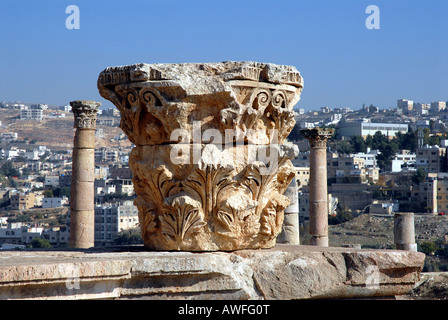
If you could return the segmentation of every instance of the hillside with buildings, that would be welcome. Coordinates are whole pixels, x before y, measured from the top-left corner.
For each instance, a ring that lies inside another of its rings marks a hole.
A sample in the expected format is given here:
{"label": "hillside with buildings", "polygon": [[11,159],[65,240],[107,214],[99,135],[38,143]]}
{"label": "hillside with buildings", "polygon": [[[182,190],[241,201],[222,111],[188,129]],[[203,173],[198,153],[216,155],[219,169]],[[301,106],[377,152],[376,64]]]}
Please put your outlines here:
{"label": "hillside with buildings", "polygon": [[[329,219],[338,222],[331,225],[332,245],[338,246],[352,243],[376,247],[386,247],[392,244],[391,226],[393,213],[411,211],[417,214],[416,227],[418,231],[417,241],[446,241],[447,230],[444,219],[441,224],[433,223],[443,214],[448,213],[448,156],[447,111],[442,102],[423,104],[400,98],[396,108],[386,109],[371,106],[356,110],[348,108],[323,108],[319,111],[296,110],[296,126],[288,139],[299,145],[299,155],[293,162],[297,170],[296,178],[300,185],[299,196],[299,215],[301,225],[306,228],[309,216],[308,190],[309,170],[309,144],[300,136],[299,129],[318,126],[335,128],[335,134],[328,144],[327,156]],[[72,141],[74,133],[73,116],[67,107],[49,107],[45,105],[26,105],[18,103],[3,103],[0,107],[0,143],[2,160],[0,164],[1,210],[3,219],[1,243],[27,244],[20,240],[6,237],[8,216],[14,221],[24,220],[19,228],[42,226],[42,231],[58,229],[60,234],[67,231],[67,214],[58,216],[58,224],[40,220],[20,218],[24,210],[35,210],[55,207],[68,208],[70,194]],[[133,200],[132,175],[127,164],[132,145],[118,126],[120,119],[117,110],[103,110],[97,121],[95,160],[95,200],[97,204],[97,245],[112,244],[120,230],[131,229],[138,226],[136,209],[125,200]],[[65,244],[53,242],[56,246]]]}
{"label": "hillside with buildings", "polygon": [[[73,115],[68,106],[54,107],[42,104],[32,105],[18,103],[1,103],[0,108],[0,197],[0,246],[12,247],[28,245],[33,238],[46,239],[50,246],[63,247],[68,245],[69,235],[69,206],[72,163],[71,158],[74,134]],[[97,245],[113,244],[120,231],[138,228],[137,210],[132,201],[134,192],[131,180],[132,176],[128,167],[128,159],[132,145],[118,126],[120,120],[118,110],[102,110],[97,120],[97,128],[95,134],[95,188]]]}
{"label": "hillside with buildings", "polygon": [[[60,150],[71,149],[73,145],[74,130],[73,125],[73,115],[66,107],[64,110],[47,108],[41,111],[40,116],[36,117],[29,116],[24,114],[22,109],[12,108],[0,108],[0,119],[1,123],[0,130],[0,136],[2,144],[9,142],[17,144],[17,142],[24,143],[25,147],[27,143],[35,145],[43,145],[55,150]],[[98,120],[96,138],[96,143],[99,147],[116,148],[128,148],[132,144],[124,136],[120,128],[118,127],[120,119],[117,114],[111,116],[108,114],[113,114],[112,111],[109,113],[105,112],[99,116]]]}
{"label": "hillside with buildings", "polygon": [[[300,135],[300,128],[327,127],[336,129],[333,138],[328,142],[327,159],[330,245],[335,246],[358,245],[368,248],[393,248],[394,243],[393,228],[393,213],[398,212],[414,212],[415,216],[416,240],[419,250],[428,252],[428,263],[432,263],[435,269],[441,268],[445,270],[448,266],[445,252],[448,247],[448,225],[446,217],[448,213],[448,113],[446,102],[418,103],[405,99],[399,99],[395,108],[381,109],[372,105],[358,110],[347,108],[322,108],[318,111],[306,112],[302,109],[297,109],[296,126],[289,138],[300,146],[300,154],[293,162],[298,169],[297,177],[301,187],[299,193],[299,207],[301,223],[306,227],[309,210],[309,145]],[[306,243],[306,235],[301,237]]]}

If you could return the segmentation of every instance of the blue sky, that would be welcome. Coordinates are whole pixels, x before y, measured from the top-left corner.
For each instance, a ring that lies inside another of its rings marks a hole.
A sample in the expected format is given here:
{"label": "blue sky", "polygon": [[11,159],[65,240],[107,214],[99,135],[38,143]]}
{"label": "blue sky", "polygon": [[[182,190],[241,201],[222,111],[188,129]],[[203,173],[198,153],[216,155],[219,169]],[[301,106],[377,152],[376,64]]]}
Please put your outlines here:
{"label": "blue sky", "polygon": [[[112,107],[111,103],[103,99],[98,93],[96,85],[98,75],[105,67],[138,63],[218,62],[227,60],[268,62],[296,66],[304,78],[305,84],[301,100],[296,106],[309,110],[326,106],[359,108],[364,104],[372,104],[385,108],[395,107],[397,98],[406,98],[419,102],[448,101],[448,1],[444,0],[256,0],[163,0],[83,0],[1,0],[0,5],[0,101],[20,100],[24,102],[63,105],[78,99],[88,99],[102,102],[105,108]],[[366,7],[372,4],[380,8],[380,30],[366,29]],[[80,12],[80,30],[66,29],[66,6],[78,5]]]}

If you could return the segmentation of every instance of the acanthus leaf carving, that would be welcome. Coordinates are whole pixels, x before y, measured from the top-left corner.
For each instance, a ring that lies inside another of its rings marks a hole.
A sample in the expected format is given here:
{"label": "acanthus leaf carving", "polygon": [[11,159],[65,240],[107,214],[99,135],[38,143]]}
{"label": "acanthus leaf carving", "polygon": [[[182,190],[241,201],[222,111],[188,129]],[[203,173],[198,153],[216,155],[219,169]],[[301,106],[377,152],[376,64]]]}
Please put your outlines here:
{"label": "acanthus leaf carving", "polygon": [[228,197],[223,199],[219,205],[219,208],[216,215],[216,221],[220,224],[220,228],[216,228],[218,232],[229,237],[237,238],[240,237],[255,236],[259,225],[258,219],[255,215],[255,211],[257,204],[257,202],[240,192],[236,192]]}
{"label": "acanthus leaf carving", "polygon": [[216,207],[218,200],[218,196],[223,189],[235,183],[232,179],[230,179],[233,168],[229,166],[226,166],[207,164],[202,167],[195,169],[183,183],[184,190],[190,194],[195,194],[201,203],[206,212],[212,214]]}
{"label": "acanthus leaf carving", "polygon": [[139,217],[141,230],[144,235],[149,235],[157,231],[158,223],[158,215],[162,210],[161,203],[172,194],[178,192],[179,188],[179,182],[174,181],[172,174],[164,165],[148,170],[143,166],[135,165],[133,168],[135,173],[133,179],[134,189],[138,195],[134,202],[139,209]]}
{"label": "acanthus leaf carving", "polygon": [[161,232],[167,245],[178,249],[179,250],[188,247],[188,242],[192,241],[192,235],[201,232],[202,230],[207,224],[204,220],[204,216],[201,204],[187,195],[182,194],[167,198],[164,202],[162,213],[159,217],[161,225]]}

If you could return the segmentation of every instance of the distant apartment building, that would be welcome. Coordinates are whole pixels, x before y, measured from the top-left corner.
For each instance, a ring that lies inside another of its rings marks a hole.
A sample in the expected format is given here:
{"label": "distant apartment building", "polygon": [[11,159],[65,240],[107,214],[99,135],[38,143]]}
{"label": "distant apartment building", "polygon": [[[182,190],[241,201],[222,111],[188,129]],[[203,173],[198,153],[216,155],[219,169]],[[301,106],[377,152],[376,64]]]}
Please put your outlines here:
{"label": "distant apartment building", "polygon": [[119,162],[123,164],[126,164],[126,166],[129,162],[129,153],[127,152],[119,152]]}
{"label": "distant apartment building", "polygon": [[126,194],[129,196],[132,196],[130,195],[134,194],[134,188],[132,183],[132,179],[116,178],[118,179],[110,179],[111,183],[116,186],[115,187],[117,193]]}
{"label": "distant apartment building", "polygon": [[384,135],[391,139],[395,137],[396,133],[400,132],[404,134],[408,132],[408,124],[386,123],[376,123],[357,121],[352,122],[347,122],[339,125],[339,132],[341,136],[346,137],[361,136],[365,138],[369,135],[373,136],[377,131],[381,132]]}
{"label": "distant apartment building", "polygon": [[336,113],[330,115],[330,118],[326,119],[324,123],[328,125],[335,124],[339,123],[342,119],[342,114]]}
{"label": "distant apartment building", "polygon": [[300,123],[299,121],[299,126],[303,129],[311,129],[319,125],[318,124],[317,122],[311,122],[301,121]]}
{"label": "distant apartment building", "polygon": [[52,246],[56,247],[67,246],[69,243],[70,235],[70,231],[69,227],[54,227],[43,232],[41,238],[44,239],[48,240]]}
{"label": "distant apartment building", "polygon": [[8,103],[4,104],[4,108],[5,107],[9,109],[24,109],[28,108],[28,106],[24,104],[20,103]]}
{"label": "distant apartment building", "polygon": [[422,103],[418,103],[414,102],[413,108],[416,112],[416,113],[421,115],[425,115],[429,114],[430,106],[430,104]]}
{"label": "distant apartment building", "polygon": [[373,196],[372,189],[377,187],[369,184],[363,183],[333,183],[328,188],[328,192],[333,196],[338,198],[338,203],[341,208],[349,208],[352,210],[365,210],[373,201]]}
{"label": "distant apartment building", "polygon": [[378,155],[379,151],[377,150],[372,150],[369,148],[368,147],[366,152],[361,152],[353,154],[351,154],[349,155],[356,158],[360,158],[364,160],[364,164],[365,168],[376,168],[377,166],[376,156]]}
{"label": "distant apartment building", "polygon": [[401,150],[401,151],[397,153],[394,157],[391,162],[391,166],[390,171],[392,172],[396,172],[411,171],[416,170],[416,154],[412,153],[408,150]]}
{"label": "distant apartment building", "polygon": [[114,126],[115,122],[115,119],[113,118],[109,119],[107,118],[98,118],[97,123],[97,125],[112,126]]}
{"label": "distant apartment building", "polygon": [[435,102],[431,102],[430,107],[430,111],[433,113],[437,113],[441,111],[446,109],[446,102],[444,101],[433,101]]}
{"label": "distant apartment building", "polygon": [[368,181],[375,182],[379,179],[379,169],[374,167],[367,168],[365,164],[365,160],[362,158],[351,156],[341,156],[337,154],[329,154],[327,158],[327,175],[329,179],[334,179],[334,182],[339,183],[347,182],[356,183],[367,183]]}
{"label": "distant apartment building", "polygon": [[35,206],[35,194],[33,193],[26,193],[28,194],[20,193],[15,193],[17,194],[13,194],[10,198],[10,209],[13,210],[26,210],[31,208]]}
{"label": "distant apartment building", "polygon": [[11,160],[19,156],[19,152],[20,152],[17,148],[13,147],[9,148],[11,149],[2,149],[2,159],[7,160]]}
{"label": "distant apartment building", "polygon": [[369,209],[369,213],[374,214],[392,214],[393,212],[397,212],[399,209],[399,204],[397,200],[393,201],[384,201],[374,200],[372,204],[370,205]]}
{"label": "distant apartment building", "polygon": [[44,186],[45,188],[49,188],[58,187],[59,185],[59,175],[46,175],[44,178]]}
{"label": "distant apartment building", "polygon": [[108,194],[115,193],[124,194],[130,196],[134,194],[134,188],[132,183],[132,179],[127,179],[118,178],[114,179],[95,179],[94,184],[94,197],[102,197]]}
{"label": "distant apartment building", "polygon": [[24,245],[28,243],[37,237],[41,237],[43,231],[43,227],[32,227],[26,226],[21,223],[16,224],[8,224],[8,228],[0,228],[0,244],[13,244]]}
{"label": "distant apartment building", "polygon": [[[379,169],[376,165],[376,160],[377,150],[368,150],[368,153],[359,153],[348,155],[340,155],[336,153],[327,153],[327,177],[339,183],[346,182],[354,182],[367,183],[368,181],[375,182],[379,179]],[[309,181],[309,152],[300,152],[298,156],[291,161],[298,171],[296,175],[297,181],[301,183],[302,187],[308,185]]]}
{"label": "distant apartment building", "polygon": [[121,204],[114,204],[99,206],[95,206],[95,246],[103,246],[112,245],[115,239],[120,231],[126,230],[138,227],[138,209],[133,205],[132,201],[126,201]]}
{"label": "distant apartment building", "polygon": [[50,107],[46,104],[32,104],[30,107],[32,108],[30,109],[46,110]]}
{"label": "distant apartment building", "polygon": [[310,168],[308,167],[294,167],[297,169],[296,178],[299,188],[309,185],[310,173]]}
{"label": "distant apartment building", "polygon": [[442,212],[446,214],[448,214],[448,179],[438,179],[433,181],[436,183],[437,197],[436,196],[437,202],[437,208],[436,212]]}
{"label": "distant apartment building", "polygon": [[[3,143],[4,142],[8,142],[13,141],[18,139],[18,134],[14,132],[9,132],[5,133],[0,133],[0,137]],[[1,122],[0,124],[1,126]]]}
{"label": "distant apartment building", "polygon": [[21,109],[20,112],[20,120],[35,120],[42,121],[43,119],[43,110],[41,109]]}
{"label": "distant apartment building", "polygon": [[102,114],[106,116],[119,117],[120,117],[120,111],[116,108],[108,108],[107,110],[103,110],[103,113]]}
{"label": "distant apartment building", "polygon": [[98,149],[95,149],[95,162],[117,162],[119,158],[118,151],[119,150],[114,150],[104,147],[102,147]]}
{"label": "distant apartment building", "polygon": [[129,167],[120,165],[121,166],[114,166],[111,168],[110,169],[110,178],[113,179],[121,178],[126,179],[132,179],[132,173]]}
{"label": "distant apartment building", "polygon": [[65,106],[61,106],[60,105],[59,110],[66,112],[70,112],[71,110],[71,106],[69,105],[63,105]]}
{"label": "distant apartment building", "polygon": [[111,194],[116,192],[116,188],[115,184],[113,184],[111,180],[105,179],[95,179],[94,184],[94,197],[102,197],[108,194]]}
{"label": "distant apartment building", "polygon": [[337,113],[345,114],[348,113],[353,112],[353,110],[351,108],[347,107],[342,107],[338,108],[334,108],[334,112]]}
{"label": "distant apartment building", "polygon": [[33,150],[29,150],[25,152],[25,158],[28,160],[39,160],[40,156],[39,150],[35,149]]}
{"label": "distant apartment building", "polygon": [[62,207],[62,198],[58,198],[55,197],[51,198],[43,198],[42,201],[42,208],[51,208]]}
{"label": "distant apartment building", "polygon": [[95,165],[94,171],[94,175],[95,179],[106,179],[109,177],[110,173],[110,169],[108,165]]}
{"label": "distant apartment building", "polygon": [[405,112],[413,110],[413,108],[414,104],[412,100],[404,99],[401,99],[397,100],[397,108],[402,110]]}
{"label": "distant apartment building", "polygon": [[420,168],[424,170],[424,171],[428,173],[447,172],[447,155],[446,148],[437,146],[425,146],[416,149],[416,154],[415,165],[417,169]]}
{"label": "distant apartment building", "polygon": [[448,176],[443,174],[428,174],[428,178],[427,181],[421,183],[418,187],[418,198],[420,202],[426,203],[427,213],[432,214],[437,214],[438,212],[442,212],[448,215]]}
{"label": "distant apartment building", "polygon": [[336,177],[348,177],[353,170],[359,170],[360,168],[364,168],[364,159],[348,156],[340,156],[334,153],[329,153],[327,157],[327,175],[329,178]]}
{"label": "distant apartment building", "polygon": [[72,174],[67,172],[66,173],[60,174],[59,177],[59,182],[58,180],[59,187],[70,187],[71,185]]}
{"label": "distant apartment building", "polygon": [[430,120],[429,120],[422,119],[418,120],[414,123],[413,128],[414,131],[419,129],[430,128]]}

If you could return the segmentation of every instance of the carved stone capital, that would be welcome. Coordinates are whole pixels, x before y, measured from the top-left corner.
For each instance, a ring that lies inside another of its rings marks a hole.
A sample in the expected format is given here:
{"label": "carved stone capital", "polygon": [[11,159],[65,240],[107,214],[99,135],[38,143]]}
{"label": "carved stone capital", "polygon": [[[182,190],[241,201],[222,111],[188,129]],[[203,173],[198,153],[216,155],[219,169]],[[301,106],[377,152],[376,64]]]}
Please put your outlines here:
{"label": "carved stone capital", "polygon": [[304,129],[300,130],[301,134],[309,141],[311,147],[314,148],[326,148],[327,144],[327,140],[333,136],[334,130],[329,128],[324,128],[314,127],[316,128],[308,129]]}
{"label": "carved stone capital", "polygon": [[83,100],[71,101],[70,104],[72,107],[72,111],[74,115],[74,128],[87,129],[96,129],[96,124],[98,108],[101,104],[101,103],[93,101]]}
{"label": "carved stone capital", "polygon": [[295,146],[284,143],[295,123],[293,107],[299,100],[304,81],[295,67],[251,62],[224,62],[198,64],[142,64],[107,68],[99,75],[98,86],[101,95],[114,103],[121,113],[121,128],[136,146],[131,153],[129,164],[132,171],[140,224],[145,246],[158,250],[179,250],[200,251],[233,250],[249,248],[265,248],[274,246],[282,225],[284,212],[290,201],[283,194],[295,173],[291,160],[298,152]]}
{"label": "carved stone capital", "polygon": [[98,79],[99,92],[106,99],[111,100],[120,111],[122,119],[120,125],[131,141],[137,145],[154,145],[180,142],[171,135],[175,129],[190,133],[187,143],[193,142],[193,124],[199,122],[200,134],[209,129],[216,130],[224,138],[228,129],[234,133],[231,141],[252,141],[257,140],[257,144],[283,143],[295,125],[293,108],[300,98],[304,81],[295,67],[252,62],[224,62],[198,64],[193,63],[179,64],[138,64],[120,67],[110,67],[101,72]]}

